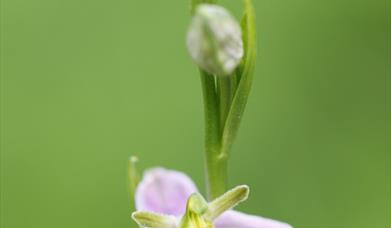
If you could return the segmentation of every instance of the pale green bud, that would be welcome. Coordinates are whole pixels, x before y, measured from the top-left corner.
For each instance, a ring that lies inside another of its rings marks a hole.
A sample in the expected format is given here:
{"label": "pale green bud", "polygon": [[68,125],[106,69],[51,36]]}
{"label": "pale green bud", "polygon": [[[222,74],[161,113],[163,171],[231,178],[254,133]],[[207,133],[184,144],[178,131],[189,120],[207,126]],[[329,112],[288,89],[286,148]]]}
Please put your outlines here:
{"label": "pale green bud", "polygon": [[200,68],[211,74],[217,75],[219,76],[231,74],[239,64],[243,56],[243,46],[242,35],[240,26],[234,17],[224,8],[218,5],[206,4],[200,4],[196,9],[187,36],[187,46],[192,59],[198,64]]}

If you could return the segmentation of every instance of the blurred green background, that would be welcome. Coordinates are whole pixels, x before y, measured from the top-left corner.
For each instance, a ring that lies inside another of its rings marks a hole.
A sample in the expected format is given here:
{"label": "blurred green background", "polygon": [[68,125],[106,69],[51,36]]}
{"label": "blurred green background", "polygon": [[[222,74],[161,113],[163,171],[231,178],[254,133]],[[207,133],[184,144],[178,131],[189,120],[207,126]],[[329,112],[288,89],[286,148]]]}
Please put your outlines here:
{"label": "blurred green background", "polygon": [[[1,228],[41,228],[130,227],[129,199],[127,192],[127,160],[129,155],[139,155],[141,168],[160,166],[186,171],[203,190],[203,115],[200,82],[197,71],[187,54],[184,39],[190,19],[188,1],[103,0],[1,0]],[[259,40],[259,56],[253,89],[230,163],[230,186],[245,183],[252,187],[251,200],[240,206],[241,210],[286,221],[298,228],[390,228],[390,114],[391,8],[389,0],[298,0],[292,1],[270,0],[254,0],[257,13]],[[241,11],[241,0],[220,1],[238,17]]]}

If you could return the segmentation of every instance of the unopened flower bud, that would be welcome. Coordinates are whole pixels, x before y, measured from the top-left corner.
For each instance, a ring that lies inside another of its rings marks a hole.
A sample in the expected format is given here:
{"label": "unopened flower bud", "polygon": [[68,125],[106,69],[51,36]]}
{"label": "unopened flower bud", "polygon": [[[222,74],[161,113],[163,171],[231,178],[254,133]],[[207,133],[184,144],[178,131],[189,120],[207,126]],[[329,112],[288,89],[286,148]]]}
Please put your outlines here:
{"label": "unopened flower bud", "polygon": [[201,4],[196,9],[187,36],[187,46],[193,60],[198,64],[200,68],[211,74],[218,75],[228,75],[233,72],[240,62],[243,56],[243,44],[241,30],[240,26],[234,17],[224,8],[218,5],[206,4]]}

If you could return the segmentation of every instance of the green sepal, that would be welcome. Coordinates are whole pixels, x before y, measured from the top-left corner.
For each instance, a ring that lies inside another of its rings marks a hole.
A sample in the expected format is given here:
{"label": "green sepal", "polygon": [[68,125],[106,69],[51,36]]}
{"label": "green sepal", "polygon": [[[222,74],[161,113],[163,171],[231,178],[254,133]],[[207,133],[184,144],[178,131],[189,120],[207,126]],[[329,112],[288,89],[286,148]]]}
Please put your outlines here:
{"label": "green sepal", "polygon": [[145,211],[137,211],[132,214],[132,218],[136,221],[139,226],[144,228],[177,228],[177,221],[175,217],[171,216],[154,213]]}
{"label": "green sepal", "polygon": [[234,188],[226,192],[226,193],[209,203],[208,209],[204,216],[205,218],[206,219],[212,221],[226,211],[233,208],[239,204],[247,199],[250,191],[248,186],[244,185],[242,185]]}

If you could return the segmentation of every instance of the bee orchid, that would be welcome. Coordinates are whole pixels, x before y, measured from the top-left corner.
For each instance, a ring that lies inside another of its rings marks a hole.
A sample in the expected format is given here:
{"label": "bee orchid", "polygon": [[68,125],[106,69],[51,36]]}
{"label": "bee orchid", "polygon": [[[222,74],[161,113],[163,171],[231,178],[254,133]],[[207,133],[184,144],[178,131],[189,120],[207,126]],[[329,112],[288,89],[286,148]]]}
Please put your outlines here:
{"label": "bee orchid", "polygon": [[156,168],[146,171],[136,190],[135,199],[136,207],[137,211],[132,214],[132,218],[142,227],[155,228],[254,228],[292,228],[290,225],[270,219],[238,212],[231,209],[241,202],[246,200],[249,194],[249,187],[245,185],[238,186],[227,192],[221,196],[210,202],[206,202],[204,198],[199,194],[197,188],[191,179],[185,174],[181,172],[162,168]]}

